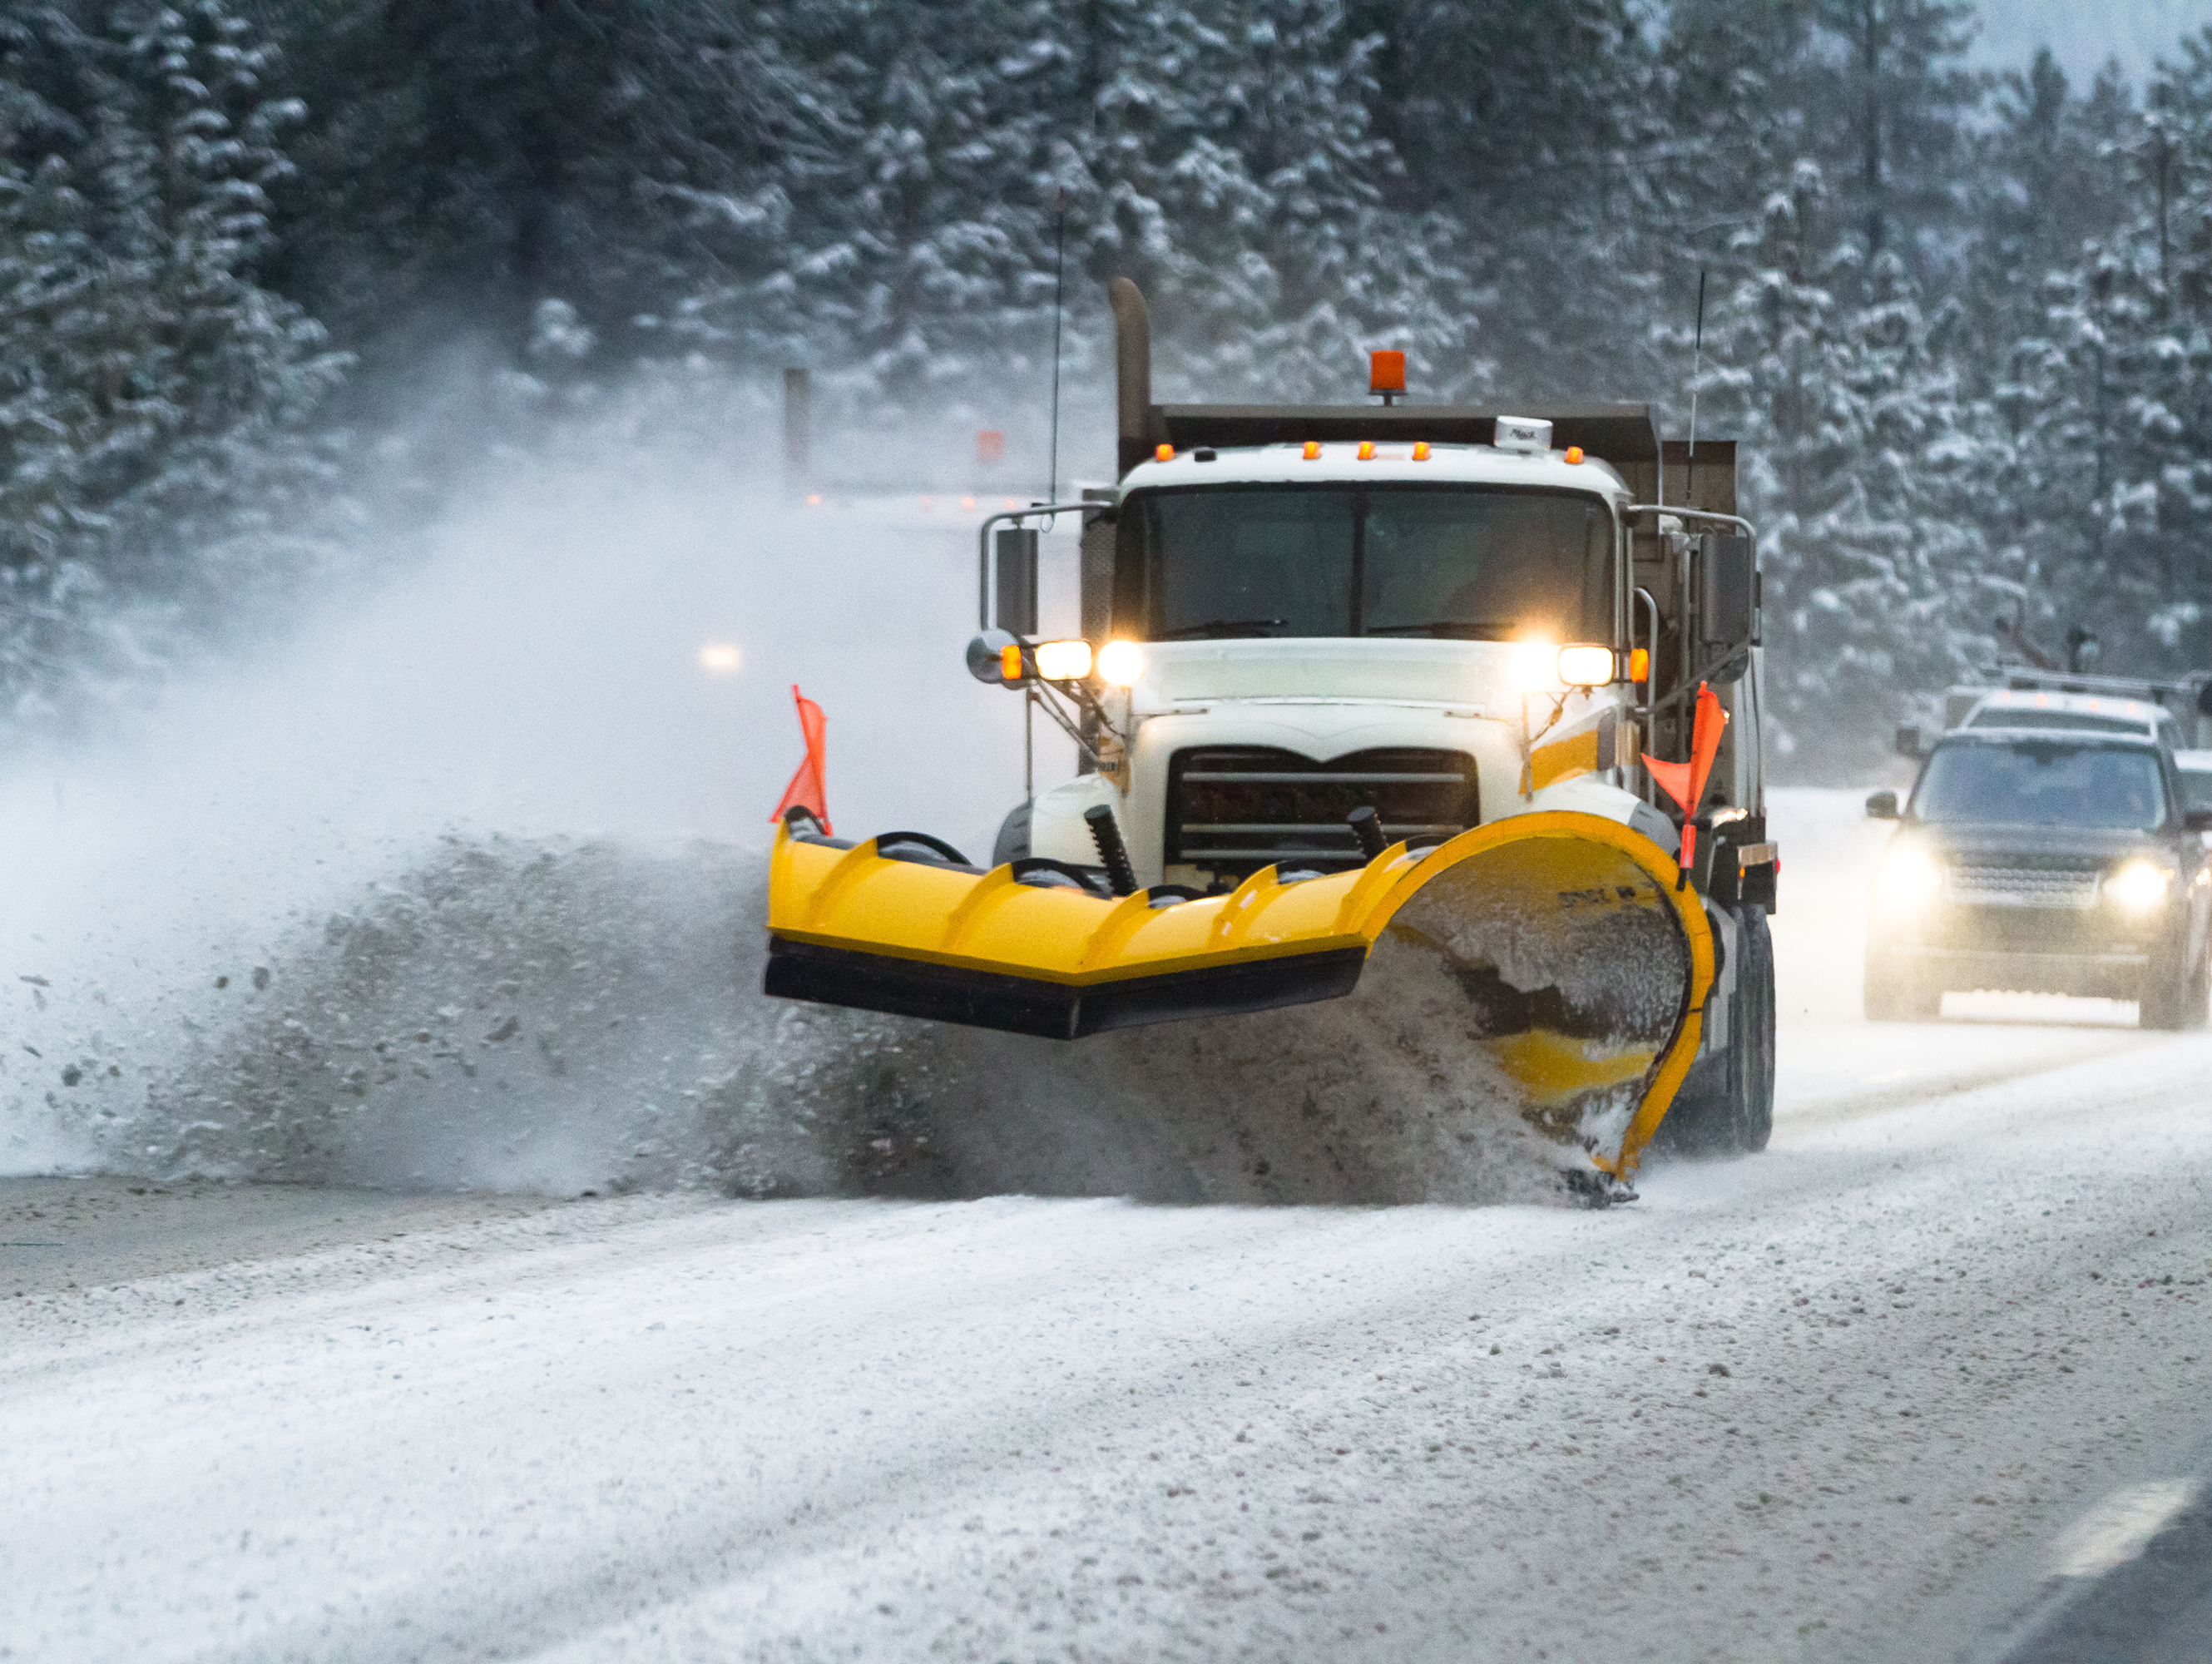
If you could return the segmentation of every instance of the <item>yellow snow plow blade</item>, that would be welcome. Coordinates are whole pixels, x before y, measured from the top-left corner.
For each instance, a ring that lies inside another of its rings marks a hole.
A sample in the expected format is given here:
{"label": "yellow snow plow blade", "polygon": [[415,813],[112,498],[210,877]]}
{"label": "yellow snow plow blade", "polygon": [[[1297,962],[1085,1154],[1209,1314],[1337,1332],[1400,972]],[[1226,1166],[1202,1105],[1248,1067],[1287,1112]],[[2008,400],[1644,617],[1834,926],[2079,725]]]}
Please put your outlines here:
{"label": "yellow snow plow blade", "polygon": [[876,840],[846,847],[780,829],[770,864],[769,994],[1060,1039],[1152,1023],[1200,1020],[1346,997],[1376,1043],[1435,1056],[1440,1068],[1488,1069],[1510,1083],[1522,1114],[1555,1139],[1581,1145],[1596,1167],[1625,1178],[1652,1135],[1698,1050],[1703,1007],[1714,976],[1713,940],[1697,892],[1675,889],[1676,860],[1638,833],[1601,817],[1554,811],[1507,817],[1417,853],[1395,845],[1357,871],[1284,883],[1263,868],[1224,896],[1155,903],[1145,891],[1120,899],[1022,882],[1010,865],[987,871],[878,853]]}

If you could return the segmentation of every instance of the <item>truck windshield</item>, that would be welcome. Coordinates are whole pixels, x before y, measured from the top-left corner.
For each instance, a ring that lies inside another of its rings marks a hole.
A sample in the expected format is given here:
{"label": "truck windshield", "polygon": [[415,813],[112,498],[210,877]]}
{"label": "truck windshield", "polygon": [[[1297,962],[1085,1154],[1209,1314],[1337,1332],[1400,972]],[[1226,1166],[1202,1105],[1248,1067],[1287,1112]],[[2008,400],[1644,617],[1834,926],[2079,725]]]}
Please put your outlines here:
{"label": "truck windshield", "polygon": [[1536,635],[1566,641],[1612,641],[1613,519],[1604,501],[1590,494],[1462,485],[1212,487],[1137,494],[1120,515],[1114,629],[1153,641],[1238,636],[1369,636],[1502,641]]}
{"label": "truck windshield", "polygon": [[2053,740],[2002,744],[1944,744],[1931,756],[1914,795],[1911,812],[1923,823],[1975,823],[2103,829],[2156,829],[2167,817],[2166,793],[2156,756],[2148,751]]}

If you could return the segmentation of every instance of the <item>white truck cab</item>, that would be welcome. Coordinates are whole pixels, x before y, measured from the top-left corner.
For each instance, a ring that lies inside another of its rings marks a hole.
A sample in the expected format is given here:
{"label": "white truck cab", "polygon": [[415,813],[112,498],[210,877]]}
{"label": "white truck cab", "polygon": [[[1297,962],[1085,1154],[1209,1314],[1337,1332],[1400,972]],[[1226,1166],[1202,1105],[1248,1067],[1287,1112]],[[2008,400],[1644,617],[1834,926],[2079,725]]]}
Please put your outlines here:
{"label": "white truck cab", "polygon": [[1103,639],[1136,645],[1138,674],[1102,693],[1098,768],[1036,799],[1020,853],[1086,864],[1098,859],[1084,812],[1101,802],[1114,807],[1141,878],[1201,890],[1230,886],[1258,867],[1335,871],[1363,859],[1346,813],[1371,804],[1390,841],[1437,841],[1474,825],[1544,805],[1528,762],[1536,744],[1619,714],[1610,765],[1556,785],[1674,847],[1674,826],[1629,788],[1636,767],[1632,686],[1568,687],[1558,675],[1562,645],[1625,646],[1629,634],[1629,486],[1612,465],[1578,451],[1402,440],[1199,447],[1142,462],[1124,477],[1113,515],[1113,566]]}

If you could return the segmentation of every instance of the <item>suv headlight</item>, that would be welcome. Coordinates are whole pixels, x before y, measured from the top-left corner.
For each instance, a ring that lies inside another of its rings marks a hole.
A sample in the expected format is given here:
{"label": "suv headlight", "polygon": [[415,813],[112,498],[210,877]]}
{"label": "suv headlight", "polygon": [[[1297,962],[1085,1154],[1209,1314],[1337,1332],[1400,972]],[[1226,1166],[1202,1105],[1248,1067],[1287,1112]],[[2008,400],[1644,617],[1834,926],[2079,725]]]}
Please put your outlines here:
{"label": "suv headlight", "polygon": [[2122,865],[2105,881],[2104,890],[2124,912],[2138,916],[2152,912],[2166,902],[2174,875],[2170,870],[2150,860],[2137,859]]}
{"label": "suv headlight", "polygon": [[1885,907],[1892,912],[1908,912],[1918,908],[1934,897],[1942,884],[1942,871],[1937,863],[1922,850],[1909,847],[1893,848],[1881,863],[1876,877],[1877,892]]}

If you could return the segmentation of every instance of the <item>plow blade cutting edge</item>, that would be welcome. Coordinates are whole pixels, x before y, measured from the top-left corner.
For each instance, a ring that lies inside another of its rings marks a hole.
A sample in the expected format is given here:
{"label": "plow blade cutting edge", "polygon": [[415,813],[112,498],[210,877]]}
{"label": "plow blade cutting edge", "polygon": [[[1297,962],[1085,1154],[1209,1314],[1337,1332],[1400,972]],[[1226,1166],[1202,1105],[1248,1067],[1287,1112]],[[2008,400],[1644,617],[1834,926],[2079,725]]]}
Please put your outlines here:
{"label": "plow blade cutting edge", "polygon": [[[1330,1075],[1357,1086],[1363,1055],[1407,1063],[1455,1102],[1474,1079],[1538,1131],[1618,1179],[1632,1174],[1698,1051],[1703,1009],[1715,975],[1713,940],[1698,895],[1677,886],[1676,858],[1622,823],[1584,812],[1544,811],[1504,818],[1417,853],[1395,845],[1358,871],[1283,883],[1264,868],[1226,896],[1155,903],[1146,892],[1110,900],[1079,889],[1024,884],[1010,865],[988,871],[878,852],[875,839],[848,847],[780,829],[771,861],[767,994],[1062,1040],[1151,1023],[1198,1023],[1328,1001],[1279,1035],[1284,1092],[1300,1091],[1301,1053],[1325,1054]],[[1407,1078],[1404,1067],[1365,1072],[1370,1078]]]}

